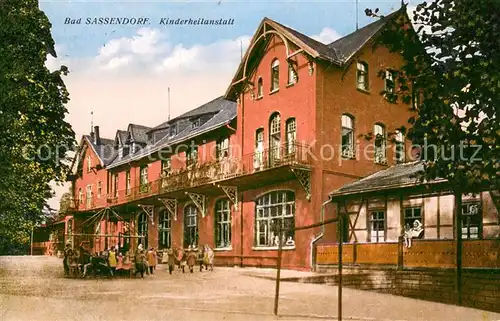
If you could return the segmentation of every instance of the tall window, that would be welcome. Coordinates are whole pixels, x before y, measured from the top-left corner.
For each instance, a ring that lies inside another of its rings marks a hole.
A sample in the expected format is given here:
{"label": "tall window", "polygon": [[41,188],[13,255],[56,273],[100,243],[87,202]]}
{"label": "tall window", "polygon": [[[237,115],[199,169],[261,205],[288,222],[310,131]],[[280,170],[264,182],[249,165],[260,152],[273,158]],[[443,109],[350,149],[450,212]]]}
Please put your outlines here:
{"label": "tall window", "polygon": [[255,169],[260,169],[263,165],[264,142],[264,132],[263,128],[259,128],[261,129],[257,129],[256,133],[255,142],[254,166]]}
{"label": "tall window", "polygon": [[391,70],[386,70],[385,75],[385,93],[391,95],[395,93],[395,72]]}
{"label": "tall window", "polygon": [[165,209],[164,209],[160,211],[159,216],[159,248],[170,248],[171,246],[171,220],[170,213]]}
{"label": "tall window", "polygon": [[229,156],[229,139],[228,137],[224,137],[224,138],[219,139],[216,144],[216,158],[219,160]]}
{"label": "tall window", "polygon": [[170,123],[169,132],[169,136],[175,136],[177,133],[177,124],[175,123],[171,124]]}
{"label": "tall window", "polygon": [[279,61],[278,59],[274,59],[271,66],[271,91],[274,91],[279,89]]}
{"label": "tall window", "polygon": [[385,239],[385,212],[383,211],[372,211],[370,215],[370,234],[371,242],[383,242]]}
{"label": "tall window", "polygon": [[[274,191],[261,196],[256,201],[255,246],[260,247],[278,246],[280,240],[284,246],[289,246],[294,245],[295,209],[295,194],[291,191]],[[281,229],[281,237],[278,235]]]}
{"label": "tall window", "polygon": [[116,173],[112,176],[114,176],[114,197],[118,197],[118,188],[119,184],[118,186],[119,181],[118,180],[118,173]]}
{"label": "tall window", "polygon": [[415,221],[419,220],[418,221],[423,224],[421,209],[421,207],[414,207],[410,208],[405,208],[404,211],[404,227],[407,228],[413,228],[414,226]]}
{"label": "tall window", "polygon": [[89,208],[92,206],[92,185],[87,185],[86,190],[86,207]]}
{"label": "tall window", "polygon": [[375,144],[375,153],[374,162],[380,164],[385,164],[386,162],[386,138],[385,129],[383,125],[381,124],[377,124],[374,126]]}
{"label": "tall window", "polygon": [[296,122],[295,118],[291,118],[287,120],[286,125],[286,129],[287,149],[287,154],[291,154],[295,153],[296,133]]}
{"label": "tall window", "polygon": [[292,62],[291,61],[288,65],[288,84],[291,85],[297,83],[298,79],[297,71],[296,69],[296,65]]}
{"label": "tall window", "polygon": [[98,181],[97,186],[97,197],[100,198],[102,193],[102,185],[101,181]]}
{"label": "tall window", "polygon": [[148,241],[148,223],[147,218],[148,220],[146,213],[145,214],[144,212],[139,215],[138,220],[138,232],[140,236],[144,236],[144,238],[139,238],[139,239],[138,243],[143,245],[143,249],[147,249]]}
{"label": "tall window", "polygon": [[399,165],[399,163],[404,163],[405,159],[405,152],[404,137],[401,131],[397,129],[396,133],[395,142],[395,155],[396,161]]}
{"label": "tall window", "polygon": [[141,192],[146,192],[148,188],[148,166],[146,165],[140,167],[140,188]]}
{"label": "tall window", "polygon": [[352,116],[346,115],[342,115],[341,119],[342,131],[342,138],[341,136],[342,144],[342,156],[350,158],[354,157],[354,120]]}
{"label": "tall window", "polygon": [[89,172],[90,174],[92,167],[92,159],[90,155],[88,156],[87,157],[87,172]]}
{"label": "tall window", "polygon": [[130,170],[129,170],[127,171],[126,172],[126,193],[128,196],[131,192],[131,179]]}
{"label": "tall window", "polygon": [[223,199],[216,202],[215,211],[215,228],[216,244],[215,244],[217,248],[226,248],[231,246],[231,218],[230,203],[228,199]]}
{"label": "tall window", "polygon": [[360,89],[368,91],[369,90],[368,77],[368,65],[364,62],[358,62],[357,65],[357,88]]}
{"label": "tall window", "polygon": [[187,149],[186,154],[186,166],[194,165],[197,163],[198,157],[198,146],[191,146]]}
{"label": "tall window", "polygon": [[464,202],[462,205],[462,239],[476,239],[480,238],[480,234],[482,223],[482,216],[480,208],[480,202]]}
{"label": "tall window", "polygon": [[198,227],[197,212],[197,208],[192,204],[188,204],[184,209],[184,247],[186,248],[190,246],[190,245],[196,248],[198,245]]}
{"label": "tall window", "polygon": [[257,97],[259,98],[263,97],[263,81],[261,77],[259,77],[257,87]]}
{"label": "tall window", "polygon": [[169,155],[168,157],[161,161],[162,173],[164,175],[166,175],[170,173],[171,169],[171,158]]}
{"label": "tall window", "polygon": [[270,128],[270,138],[269,136],[270,144],[270,153],[269,153],[271,165],[272,167],[279,160],[280,156],[281,135],[280,118],[280,113],[276,113],[271,116],[269,128]]}
{"label": "tall window", "polygon": [[83,203],[83,193],[82,188],[79,188],[78,193],[78,200],[80,204]]}

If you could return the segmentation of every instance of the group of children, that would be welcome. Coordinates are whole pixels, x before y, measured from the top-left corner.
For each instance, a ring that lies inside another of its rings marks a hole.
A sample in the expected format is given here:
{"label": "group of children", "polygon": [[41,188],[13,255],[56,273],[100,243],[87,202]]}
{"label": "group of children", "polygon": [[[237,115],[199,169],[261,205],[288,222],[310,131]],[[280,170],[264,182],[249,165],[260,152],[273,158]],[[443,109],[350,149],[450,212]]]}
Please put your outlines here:
{"label": "group of children", "polygon": [[198,262],[200,267],[200,273],[203,269],[204,266],[207,271],[210,266],[211,271],[213,271],[214,257],[214,253],[212,249],[206,244],[197,251],[191,246],[185,251],[175,246],[167,250],[164,254],[162,258],[162,263],[167,263],[169,270],[169,272],[171,275],[176,265],[185,273],[186,266],[192,274],[194,271],[194,267]]}

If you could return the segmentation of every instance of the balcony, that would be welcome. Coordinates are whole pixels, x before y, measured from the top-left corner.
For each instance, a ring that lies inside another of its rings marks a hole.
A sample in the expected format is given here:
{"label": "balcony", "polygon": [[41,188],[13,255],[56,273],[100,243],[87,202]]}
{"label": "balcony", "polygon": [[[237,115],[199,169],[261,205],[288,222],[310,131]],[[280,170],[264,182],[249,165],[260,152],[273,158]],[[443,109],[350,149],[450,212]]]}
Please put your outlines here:
{"label": "balcony", "polygon": [[[224,185],[241,186],[248,188],[255,186],[261,186],[264,178],[266,182],[281,181],[297,177],[302,185],[306,184],[303,173],[310,174],[311,164],[311,159],[308,146],[295,143],[293,144],[285,144],[273,149],[268,149],[252,153],[239,158],[230,157],[215,161],[197,164],[163,175],[157,180],[126,190],[121,190],[98,199],[93,198],[89,209],[93,209],[124,204],[138,201],[142,203],[155,202],[151,200],[153,196],[167,195],[176,198],[184,197],[186,191],[195,188],[201,192],[208,192],[218,184]],[[81,206],[79,210],[84,210]]]}

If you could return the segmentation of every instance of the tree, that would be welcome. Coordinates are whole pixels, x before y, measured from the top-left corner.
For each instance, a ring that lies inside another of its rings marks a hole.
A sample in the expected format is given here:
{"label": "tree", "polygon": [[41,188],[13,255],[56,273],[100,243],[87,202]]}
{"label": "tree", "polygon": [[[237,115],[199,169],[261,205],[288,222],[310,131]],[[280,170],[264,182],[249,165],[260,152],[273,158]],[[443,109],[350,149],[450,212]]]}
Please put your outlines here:
{"label": "tree", "polygon": [[[395,20],[382,33],[378,42],[403,56],[405,62],[397,72],[397,90],[390,100],[408,102],[417,113],[409,121],[408,137],[415,144],[421,146],[421,158],[424,164],[424,172],[420,178],[429,181],[439,178],[447,179],[449,187],[455,196],[455,222],[457,245],[457,299],[461,302],[460,290],[461,248],[461,196],[465,193],[475,193],[485,190],[497,190],[500,186],[500,127],[498,115],[500,101],[500,1],[494,0],[473,1],[436,0],[418,4],[411,22],[405,13]],[[367,16],[377,16],[377,11],[366,9]],[[406,13],[406,5],[401,9]],[[401,128],[406,131],[404,124]]]}
{"label": "tree", "polygon": [[61,218],[66,214],[71,207],[72,199],[72,195],[71,191],[67,191],[69,192],[66,192],[62,195],[59,203],[60,205],[58,213]]}
{"label": "tree", "polygon": [[11,252],[20,245],[28,243],[32,226],[43,220],[43,209],[46,205],[46,201],[52,194],[49,182],[63,180],[68,168],[66,153],[75,147],[74,133],[70,125],[64,119],[67,110],[65,105],[69,100],[69,96],[61,76],[69,72],[64,65],[58,70],[51,72],[46,68],[45,63],[48,54],[55,56],[54,43],[50,31],[51,25],[47,17],[38,7],[38,0],[3,0],[0,4],[0,19],[2,27],[0,31],[0,127],[2,131],[0,139],[0,254]]}

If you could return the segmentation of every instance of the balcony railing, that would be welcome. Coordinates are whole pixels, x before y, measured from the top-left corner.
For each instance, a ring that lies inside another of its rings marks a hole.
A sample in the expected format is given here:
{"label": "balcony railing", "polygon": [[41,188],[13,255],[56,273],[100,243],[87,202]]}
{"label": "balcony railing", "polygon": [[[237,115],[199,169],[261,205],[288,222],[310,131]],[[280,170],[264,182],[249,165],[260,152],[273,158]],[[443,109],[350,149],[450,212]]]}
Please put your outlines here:
{"label": "balcony railing", "polygon": [[263,171],[284,166],[295,166],[310,167],[311,161],[308,146],[296,143],[291,144],[284,144],[276,148],[266,149],[261,151],[257,151],[239,158],[226,157],[217,161],[195,164],[183,169],[164,174],[157,180],[136,187],[118,191],[102,196],[99,199],[94,197],[91,201],[80,205],[78,208],[82,210],[90,208],[81,205],[91,204],[90,209],[104,207],[108,205],[114,205],[123,204],[158,195],[203,185],[252,174]]}

